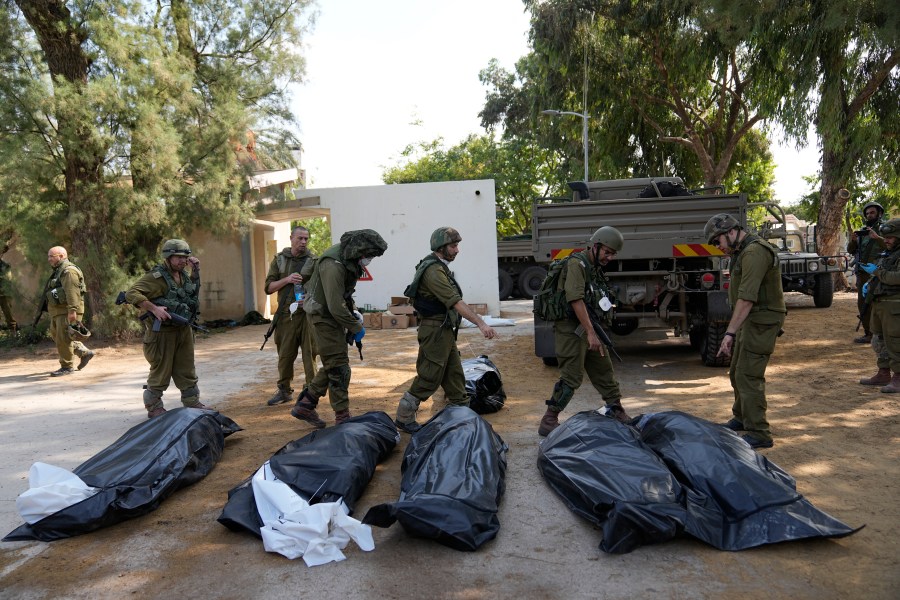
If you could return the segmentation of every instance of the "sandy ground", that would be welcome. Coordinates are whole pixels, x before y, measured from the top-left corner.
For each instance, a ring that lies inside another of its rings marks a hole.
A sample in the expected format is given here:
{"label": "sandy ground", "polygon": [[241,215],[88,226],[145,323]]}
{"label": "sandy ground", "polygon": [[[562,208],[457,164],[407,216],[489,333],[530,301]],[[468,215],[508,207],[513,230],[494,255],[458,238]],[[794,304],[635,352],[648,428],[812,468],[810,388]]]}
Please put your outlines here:
{"label": "sandy ground", "polygon": [[[528,302],[503,302],[503,314],[518,325],[501,329],[501,339],[487,342],[474,330],[460,332],[463,357],[487,353],[500,368],[508,398],[505,409],[486,418],[509,445],[507,491],[501,506],[499,536],[474,553],[457,552],[429,541],[409,538],[399,526],[374,530],[376,549],[367,554],[349,545],[346,561],[313,568],[267,552],[253,535],[232,533],[216,522],[228,492],[284,444],[311,431],[288,415],[288,406],[266,407],[276,379],[274,343],[258,352],[265,326],[247,327],[198,339],[197,360],[203,401],[237,421],[246,430],[228,438],[222,460],[206,479],[177,493],[149,515],[87,535],[51,543],[21,542],[0,544],[0,598],[118,598],[133,594],[154,599],[202,595],[217,598],[405,598],[417,596],[440,598],[731,598],[739,596],[789,598],[896,598],[900,580],[898,564],[900,398],[856,383],[875,371],[871,349],[852,343],[856,296],[842,292],[831,309],[814,309],[810,298],[790,293],[787,326],[768,371],[770,418],[777,444],[765,454],[797,479],[797,488],[821,509],[863,531],[844,539],[791,542],[735,553],[721,552],[690,538],[643,548],[622,556],[599,552],[600,532],[568,510],[546,486],[536,468],[537,424],[557,373],[534,356]],[[27,469],[37,460],[72,469],[147,417],[139,398],[147,369],[138,345],[102,347],[86,371],[55,380],[46,374],[58,366],[51,346],[0,356],[0,534],[21,524],[13,502],[27,487]],[[728,418],[731,399],[726,369],[704,367],[686,342],[649,330],[616,340],[625,363],[617,367],[629,414],[676,408],[717,422]],[[365,339],[365,361],[352,354],[352,411],[384,410],[393,415],[397,400],[414,375],[415,330],[370,332]],[[390,458],[379,467],[355,514],[398,496],[404,436]],[[587,384],[578,391],[566,414],[599,406],[596,392]],[[423,404],[425,418],[440,407],[440,401]],[[323,417],[330,423],[334,416],[324,403]]]}

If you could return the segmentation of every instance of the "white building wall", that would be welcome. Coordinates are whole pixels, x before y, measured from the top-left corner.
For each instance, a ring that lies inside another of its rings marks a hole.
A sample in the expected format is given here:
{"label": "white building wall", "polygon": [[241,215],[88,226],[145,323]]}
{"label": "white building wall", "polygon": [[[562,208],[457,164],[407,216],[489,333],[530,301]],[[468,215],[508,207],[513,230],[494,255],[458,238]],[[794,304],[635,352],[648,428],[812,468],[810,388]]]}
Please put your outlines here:
{"label": "white building wall", "polygon": [[430,251],[429,241],[431,233],[440,226],[451,226],[459,230],[462,237],[459,255],[450,266],[462,289],[466,303],[487,303],[490,315],[499,316],[499,296],[497,262],[495,188],[493,180],[478,180],[433,183],[294,190],[296,198],[319,196],[321,207],[329,209],[333,243],[337,243],[345,231],[368,228],[376,230],[387,242],[389,248],[382,257],[373,260],[368,269],[374,280],[358,282],[355,298],[358,306],[369,304],[376,308],[385,309],[392,296],[401,296],[412,278],[416,264]]}

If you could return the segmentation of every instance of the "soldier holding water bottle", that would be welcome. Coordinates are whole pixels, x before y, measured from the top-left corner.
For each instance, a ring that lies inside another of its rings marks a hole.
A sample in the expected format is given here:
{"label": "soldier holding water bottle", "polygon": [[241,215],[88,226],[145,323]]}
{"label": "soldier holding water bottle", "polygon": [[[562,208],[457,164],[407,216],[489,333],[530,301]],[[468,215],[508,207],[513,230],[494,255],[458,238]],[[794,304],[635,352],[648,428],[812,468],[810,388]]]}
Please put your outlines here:
{"label": "soldier holding water bottle", "polygon": [[300,273],[307,261],[315,257],[308,251],[309,233],[308,229],[298,226],[293,229],[290,238],[291,246],[278,253],[272,261],[265,282],[265,294],[278,293],[278,307],[273,318],[275,322],[275,342],[278,354],[278,368],[279,376],[276,393],[266,402],[270,406],[292,401],[292,382],[294,374],[294,363],[299,352],[302,359],[305,381],[311,382],[316,373],[316,352],[313,338],[306,315],[303,310],[304,282]]}

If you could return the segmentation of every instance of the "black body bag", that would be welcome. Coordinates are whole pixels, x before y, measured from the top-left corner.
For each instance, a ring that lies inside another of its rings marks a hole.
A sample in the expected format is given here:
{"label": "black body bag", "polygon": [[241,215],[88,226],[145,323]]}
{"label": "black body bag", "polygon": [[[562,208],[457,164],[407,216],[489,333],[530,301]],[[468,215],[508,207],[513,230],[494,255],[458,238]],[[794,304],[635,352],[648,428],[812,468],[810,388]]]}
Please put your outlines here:
{"label": "black body bag", "polygon": [[[269,460],[273,474],[300,495],[310,504],[343,500],[352,514],[356,504],[372,477],[377,464],[387,457],[399,441],[399,435],[391,418],[385,412],[373,411],[350,419],[341,425],[315,431],[282,447]],[[257,510],[252,484],[253,472],[248,478],[228,493],[228,500],[217,521],[234,531],[248,530],[261,538],[260,529],[263,524]]]}
{"label": "black body bag", "polygon": [[29,525],[24,524],[6,536],[2,541],[34,540],[51,541],[86,533],[152,512],[169,496],[177,490],[197,482],[210,472],[223,453],[225,437],[242,429],[234,421],[214,411],[192,408],[176,408],[133,427],[111,445],[76,468],[73,473],[90,486],[101,489],[98,493]]}
{"label": "black body bag", "polygon": [[434,540],[453,549],[473,551],[496,536],[500,526],[497,514],[505,486],[506,454],[508,447],[487,422],[467,407],[449,406],[433,417],[413,436],[407,446],[402,464],[401,492],[398,501],[372,507],[362,520],[365,524],[388,527],[398,520],[408,534]]}
{"label": "black body bag", "polygon": [[463,360],[462,365],[464,371],[466,392],[469,400],[469,407],[478,414],[487,414],[499,411],[505,403],[506,394],[503,388],[500,373],[496,366],[485,354],[475,358]]}

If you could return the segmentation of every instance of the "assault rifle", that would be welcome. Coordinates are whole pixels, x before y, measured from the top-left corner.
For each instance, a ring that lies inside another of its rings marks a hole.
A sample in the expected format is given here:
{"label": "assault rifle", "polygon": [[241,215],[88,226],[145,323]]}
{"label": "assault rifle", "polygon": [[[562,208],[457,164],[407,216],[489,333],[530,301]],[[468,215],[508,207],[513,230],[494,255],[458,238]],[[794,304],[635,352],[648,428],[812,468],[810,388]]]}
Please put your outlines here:
{"label": "assault rifle", "polygon": [[[192,323],[190,319],[170,312],[169,315],[171,321],[178,325],[185,326],[189,326],[194,329],[205,333],[209,333],[209,331],[206,327]],[[159,332],[162,325],[162,320],[158,319],[149,311],[138,317],[142,321],[148,318],[153,318],[154,322],[152,327],[152,331]]]}
{"label": "assault rifle", "polygon": [[276,311],[271,320],[270,326],[267,331],[264,335],[264,340],[259,350],[262,351],[273,333],[279,316],[279,313]]}
{"label": "assault rifle", "polygon": [[44,294],[43,300],[40,306],[31,326],[33,331],[41,319],[44,312],[48,311],[48,302]]}
{"label": "assault rifle", "polygon": [[878,282],[878,278],[873,276],[869,279],[867,283],[869,287],[868,292],[865,296],[863,306],[861,312],[858,316],[858,322],[855,330],[858,331],[863,324],[863,322],[869,310],[873,300],[873,288]]}
{"label": "assault rifle", "polygon": [[[617,360],[622,364],[623,360],[617,352],[609,336],[600,324],[601,319],[594,308],[590,306],[585,302],[590,322],[595,332],[599,338]],[[576,335],[580,337],[585,334],[584,328],[580,325],[575,330]]]}

